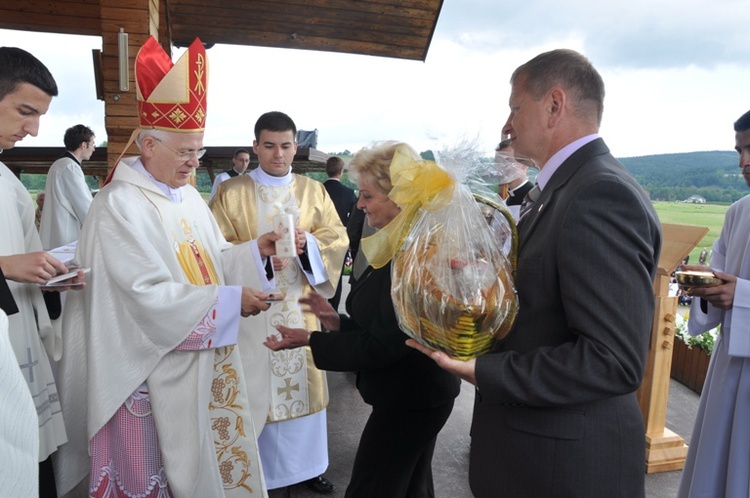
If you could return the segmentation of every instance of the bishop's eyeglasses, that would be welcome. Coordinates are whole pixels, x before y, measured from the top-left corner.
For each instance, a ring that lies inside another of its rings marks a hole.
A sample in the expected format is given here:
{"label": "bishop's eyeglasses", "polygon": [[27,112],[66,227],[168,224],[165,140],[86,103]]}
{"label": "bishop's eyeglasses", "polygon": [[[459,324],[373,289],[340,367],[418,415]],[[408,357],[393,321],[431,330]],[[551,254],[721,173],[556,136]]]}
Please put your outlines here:
{"label": "bishop's eyeglasses", "polygon": [[195,150],[192,149],[188,150],[182,150],[182,151],[175,149],[156,137],[152,137],[156,141],[175,153],[181,160],[186,161],[190,160],[194,155],[199,159],[203,157],[207,149],[202,148]]}

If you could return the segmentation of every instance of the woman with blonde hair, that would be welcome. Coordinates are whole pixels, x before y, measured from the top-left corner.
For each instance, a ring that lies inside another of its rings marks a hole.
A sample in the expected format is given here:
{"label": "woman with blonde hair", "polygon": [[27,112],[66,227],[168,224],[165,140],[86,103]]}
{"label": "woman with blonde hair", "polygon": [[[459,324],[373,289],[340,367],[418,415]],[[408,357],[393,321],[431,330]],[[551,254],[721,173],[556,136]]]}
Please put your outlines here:
{"label": "woman with blonde hair", "polygon": [[[322,296],[312,294],[300,299],[330,332],[324,333],[278,326],[281,338],[273,336],[267,339],[266,345],[274,350],[310,345],[316,367],[326,371],[357,371],[357,387],[365,402],[372,406],[372,411],[361,437],[346,497],[368,498],[422,498],[435,497],[431,464],[437,435],[447,420],[460,389],[459,379],[441,369],[430,359],[404,344],[408,337],[399,327],[391,296],[391,262],[379,268],[368,267],[352,288],[346,302],[347,315],[339,315]],[[356,179],[360,194],[357,207],[364,210],[367,223],[378,229],[385,227],[400,213],[400,208],[388,195],[392,188],[390,166],[395,154],[408,152],[416,162],[420,158],[412,148],[400,142],[384,142],[358,152],[349,164],[349,174]]]}

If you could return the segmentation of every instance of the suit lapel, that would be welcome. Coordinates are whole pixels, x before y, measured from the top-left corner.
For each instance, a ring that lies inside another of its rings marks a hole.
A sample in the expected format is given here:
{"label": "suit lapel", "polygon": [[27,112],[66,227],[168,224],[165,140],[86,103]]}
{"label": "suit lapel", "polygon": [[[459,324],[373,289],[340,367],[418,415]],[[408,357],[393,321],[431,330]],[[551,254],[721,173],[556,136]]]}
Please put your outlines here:
{"label": "suit lapel", "polygon": [[571,179],[584,163],[595,156],[609,153],[609,149],[601,138],[598,138],[580,148],[561,164],[542,191],[538,200],[518,226],[519,234],[519,253],[530,236],[538,222],[554,205],[554,201],[559,190],[563,188]]}

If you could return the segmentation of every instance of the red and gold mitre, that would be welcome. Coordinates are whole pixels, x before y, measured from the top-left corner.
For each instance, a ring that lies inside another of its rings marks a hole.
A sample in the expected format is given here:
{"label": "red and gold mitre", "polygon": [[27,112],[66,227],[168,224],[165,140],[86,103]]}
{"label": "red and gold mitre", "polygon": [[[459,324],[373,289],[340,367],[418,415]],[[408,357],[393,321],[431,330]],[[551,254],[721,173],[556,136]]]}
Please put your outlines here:
{"label": "red and gold mitre", "polygon": [[135,77],[140,129],[157,129],[175,132],[204,132],[205,126],[207,103],[207,86],[208,68],[205,48],[197,37],[175,64],[154,37],[150,36],[137,54],[135,62]]}
{"label": "red and gold mitre", "polygon": [[139,119],[139,126],[134,131],[104,183],[104,186],[111,181],[118,164],[141,131],[148,129],[157,129],[172,132],[204,132],[206,119],[208,66],[205,48],[197,37],[175,64],[154,37],[150,36],[138,52],[135,62],[136,93]]}

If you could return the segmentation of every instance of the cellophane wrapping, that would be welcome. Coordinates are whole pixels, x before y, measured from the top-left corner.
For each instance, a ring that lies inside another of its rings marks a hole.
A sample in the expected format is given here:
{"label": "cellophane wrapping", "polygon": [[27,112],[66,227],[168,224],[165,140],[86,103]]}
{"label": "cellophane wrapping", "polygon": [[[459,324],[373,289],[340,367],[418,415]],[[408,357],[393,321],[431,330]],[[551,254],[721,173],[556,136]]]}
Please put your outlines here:
{"label": "cellophane wrapping", "polygon": [[[417,214],[400,250],[393,259],[392,274],[392,297],[402,330],[421,343],[433,349],[444,352],[456,359],[467,360],[486,353],[509,332],[516,316],[518,305],[513,279],[513,268],[507,256],[509,245],[504,243],[510,235],[509,221],[496,213],[487,217],[487,203],[480,207],[465,175],[454,188],[450,202],[439,207],[425,206]],[[493,199],[488,206],[502,202],[497,196],[483,191],[481,197]]]}

